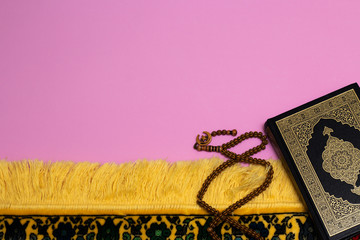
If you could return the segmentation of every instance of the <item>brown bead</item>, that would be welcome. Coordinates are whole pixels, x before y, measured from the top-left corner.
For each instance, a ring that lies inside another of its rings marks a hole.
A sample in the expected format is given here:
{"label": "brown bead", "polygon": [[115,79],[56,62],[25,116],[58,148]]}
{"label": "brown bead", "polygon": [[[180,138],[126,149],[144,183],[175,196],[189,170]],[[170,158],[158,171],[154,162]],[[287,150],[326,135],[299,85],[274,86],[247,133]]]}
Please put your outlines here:
{"label": "brown bead", "polygon": [[[249,157],[251,155],[264,149],[267,143],[266,136],[263,136],[261,132],[250,132],[241,135],[241,136],[219,146],[196,146],[196,149],[221,152],[220,153],[229,159],[216,168],[203,183],[201,188],[198,193],[197,203],[215,217],[210,224],[210,227],[206,229],[214,240],[221,240],[214,231],[214,228],[224,221],[243,232],[246,235],[248,235],[256,239],[263,239],[258,233],[243,225],[231,218],[232,212],[239,208],[266,190],[273,178],[273,169],[270,163],[262,159]],[[238,162],[242,162],[270,167],[269,171],[267,171],[265,180],[259,187],[255,189],[246,196],[233,204],[221,212],[217,210],[204,201],[203,198],[211,183],[223,171],[232,166]],[[262,140],[261,144],[248,150],[242,154],[237,154],[226,149],[228,149],[237,145],[250,137],[256,137]],[[230,134],[234,136],[237,134],[236,130],[229,131],[221,130],[211,132],[211,136]]]}

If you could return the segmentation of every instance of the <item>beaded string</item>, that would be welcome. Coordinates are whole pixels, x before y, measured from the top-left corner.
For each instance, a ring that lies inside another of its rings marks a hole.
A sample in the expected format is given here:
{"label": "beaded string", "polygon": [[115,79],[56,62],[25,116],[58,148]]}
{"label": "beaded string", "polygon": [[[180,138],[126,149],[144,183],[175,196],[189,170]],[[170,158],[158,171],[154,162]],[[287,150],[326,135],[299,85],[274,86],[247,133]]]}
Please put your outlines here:
{"label": "beaded string", "polygon": [[[214,219],[212,220],[208,229],[207,230],[212,238],[215,240],[221,240],[214,230],[214,228],[224,221],[243,232],[243,233],[256,239],[263,240],[260,234],[244,225],[241,224],[230,217],[231,213],[245,204],[267,189],[271,182],[273,177],[273,169],[271,164],[267,160],[255,158],[250,157],[254,154],[263,150],[268,142],[265,135],[260,132],[247,132],[232,140],[219,146],[214,146],[208,145],[211,141],[212,137],[223,135],[228,135],[237,136],[237,130],[217,130],[219,131],[208,132],[204,132],[205,135],[200,138],[197,136],[194,148],[199,151],[218,152],[229,159],[219,166],[207,177],[197,195],[197,202],[199,205],[210,213],[214,215]],[[231,205],[221,212],[211,206],[203,200],[203,198],[209,186],[214,179],[227,168],[239,162],[262,165],[267,169],[267,174],[265,180],[261,185],[241,199]],[[237,154],[227,150],[250,138],[258,138],[261,140],[261,144],[241,154]]]}

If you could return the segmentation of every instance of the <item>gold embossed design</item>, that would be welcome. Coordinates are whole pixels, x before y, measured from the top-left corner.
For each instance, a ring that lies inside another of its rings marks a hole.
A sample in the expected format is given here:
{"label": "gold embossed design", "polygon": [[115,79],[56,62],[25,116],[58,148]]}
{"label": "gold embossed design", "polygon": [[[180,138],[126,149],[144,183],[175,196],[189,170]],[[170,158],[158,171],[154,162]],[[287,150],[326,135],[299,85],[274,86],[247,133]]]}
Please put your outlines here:
{"label": "gold embossed design", "polygon": [[329,194],[330,193],[325,193],[325,197],[326,199],[329,203],[329,205],[333,211],[333,213],[336,219],[340,219],[356,212],[360,210],[360,205],[350,204],[348,201],[341,198],[338,198],[334,196]]}
{"label": "gold embossed design", "polygon": [[325,191],[316,173],[306,152],[316,124],[322,119],[331,119],[360,131],[360,101],[355,91],[351,89],[319,103],[311,106],[286,117],[275,122],[294,162],[301,176],[301,180],[308,190],[313,203],[319,214],[329,235],[333,236],[360,224],[360,204],[353,204],[343,199],[334,197]]}
{"label": "gold embossed design", "polygon": [[354,188],[350,190],[355,194],[360,195],[360,187],[356,186],[356,183],[360,169],[360,150],[354,147],[352,143],[350,142],[339,139],[330,135],[333,131],[331,128],[325,127],[323,133],[324,135],[328,135],[327,145],[326,143],[325,149],[322,154],[323,161],[322,166],[325,171],[329,173],[335,179],[340,180],[354,186]]}
{"label": "gold embossed design", "polygon": [[359,130],[360,130],[356,121],[353,115],[349,106],[348,105],[344,105],[339,107],[338,107],[330,111],[314,117],[307,120],[298,125],[293,126],[294,133],[295,133],[299,142],[302,146],[307,147],[309,143],[309,141],[313,132],[313,127],[318,123],[321,118],[328,119],[333,119],[343,124],[347,124],[355,127]]}

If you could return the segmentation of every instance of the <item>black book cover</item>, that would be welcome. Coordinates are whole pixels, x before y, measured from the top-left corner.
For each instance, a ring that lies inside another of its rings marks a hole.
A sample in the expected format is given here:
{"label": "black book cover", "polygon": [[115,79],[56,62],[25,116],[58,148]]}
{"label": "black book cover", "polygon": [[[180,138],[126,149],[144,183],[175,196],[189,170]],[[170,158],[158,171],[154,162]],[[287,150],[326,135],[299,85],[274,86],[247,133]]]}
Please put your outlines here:
{"label": "black book cover", "polygon": [[279,157],[284,160],[308,208],[320,237],[332,240],[349,238],[360,233],[360,99],[359,101],[360,91],[358,84],[354,83],[289,111],[267,120],[265,127],[268,136],[278,152]]}

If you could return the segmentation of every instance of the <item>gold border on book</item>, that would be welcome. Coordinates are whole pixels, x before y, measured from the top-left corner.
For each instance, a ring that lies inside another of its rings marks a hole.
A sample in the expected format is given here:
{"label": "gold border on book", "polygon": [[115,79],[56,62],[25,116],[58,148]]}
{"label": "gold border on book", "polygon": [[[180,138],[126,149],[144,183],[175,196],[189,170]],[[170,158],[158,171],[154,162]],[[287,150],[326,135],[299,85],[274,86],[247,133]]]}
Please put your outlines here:
{"label": "gold border on book", "polygon": [[[277,121],[276,124],[299,171],[303,181],[322,220],[329,235],[333,236],[360,224],[360,204],[353,204],[343,199],[334,197],[325,191],[306,153],[307,147],[312,134],[314,126],[322,119],[332,119],[355,128],[360,131],[360,101],[355,91],[351,89],[293,114]],[[330,202],[346,206],[352,210],[347,213],[339,213],[330,206]]]}

